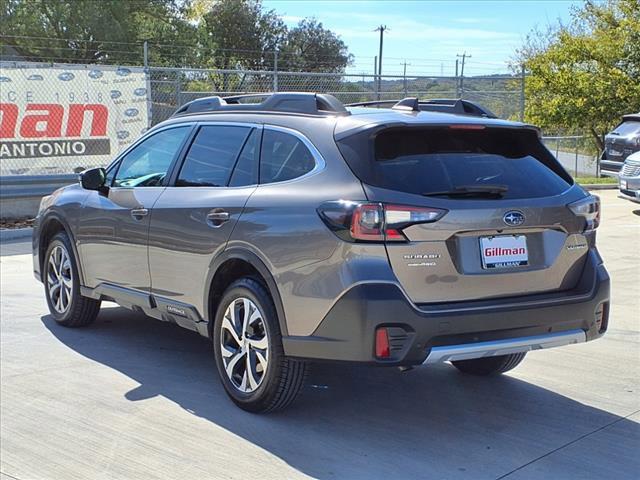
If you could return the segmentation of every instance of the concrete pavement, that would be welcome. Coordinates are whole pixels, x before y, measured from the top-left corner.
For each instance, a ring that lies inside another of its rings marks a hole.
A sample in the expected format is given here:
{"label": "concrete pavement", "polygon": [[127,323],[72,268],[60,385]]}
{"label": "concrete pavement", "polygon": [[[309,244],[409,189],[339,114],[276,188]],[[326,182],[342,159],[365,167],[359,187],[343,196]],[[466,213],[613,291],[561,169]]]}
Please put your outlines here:
{"label": "concrete pavement", "polygon": [[93,326],[83,329],[60,328],[48,315],[42,288],[32,276],[28,242],[2,243],[0,263],[0,377],[0,474],[1,479],[92,479],[319,478],[324,479],[441,478],[446,479],[637,478],[640,471],[640,212],[640,206],[617,198],[615,190],[601,192],[604,219],[597,240],[613,281],[613,302],[609,333],[600,341],[529,354],[521,366],[503,377],[483,379],[460,375],[452,366],[444,365],[401,373],[397,370],[319,365],[313,369],[308,385],[292,409],[261,417],[240,411],[227,399],[215,373],[209,342],[193,333],[107,304]]}

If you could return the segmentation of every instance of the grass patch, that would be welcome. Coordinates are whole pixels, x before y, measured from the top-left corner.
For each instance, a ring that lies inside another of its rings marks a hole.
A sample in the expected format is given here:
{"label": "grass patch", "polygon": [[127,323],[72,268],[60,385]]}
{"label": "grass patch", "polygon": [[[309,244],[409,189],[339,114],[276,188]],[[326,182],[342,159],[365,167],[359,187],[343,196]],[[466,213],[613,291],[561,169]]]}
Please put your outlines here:
{"label": "grass patch", "polygon": [[603,178],[595,177],[576,177],[575,180],[578,183],[583,185],[596,184],[617,184],[617,179],[613,177],[601,177]]}

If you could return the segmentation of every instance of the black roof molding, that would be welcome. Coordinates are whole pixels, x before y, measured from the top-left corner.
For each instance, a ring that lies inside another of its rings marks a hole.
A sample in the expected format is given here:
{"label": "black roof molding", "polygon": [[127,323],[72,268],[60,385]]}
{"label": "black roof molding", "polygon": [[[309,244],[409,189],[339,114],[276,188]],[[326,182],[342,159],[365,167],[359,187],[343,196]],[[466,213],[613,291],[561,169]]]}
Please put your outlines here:
{"label": "black roof molding", "polygon": [[435,99],[422,101],[414,97],[410,97],[400,100],[385,100],[361,102],[348,104],[345,106],[350,107],[360,106],[365,107],[390,108],[397,110],[414,111],[432,111],[475,116],[489,118],[498,118],[495,114],[486,108],[474,102],[461,99]]}
{"label": "black roof molding", "polygon": [[[214,96],[197,99],[182,106],[175,112],[173,116],[207,112],[225,112],[230,113],[239,112],[272,112],[314,115],[349,115],[348,111],[341,102],[331,95],[302,92],[288,92],[284,93],[273,93],[251,94],[226,97]],[[261,102],[247,102],[247,100],[261,99]]]}

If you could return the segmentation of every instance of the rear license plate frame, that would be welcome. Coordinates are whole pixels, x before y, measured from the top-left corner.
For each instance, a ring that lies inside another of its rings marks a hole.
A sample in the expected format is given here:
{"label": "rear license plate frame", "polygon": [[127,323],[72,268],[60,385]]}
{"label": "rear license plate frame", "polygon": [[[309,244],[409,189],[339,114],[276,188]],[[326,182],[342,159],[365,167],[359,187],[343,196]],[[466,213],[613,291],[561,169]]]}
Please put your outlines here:
{"label": "rear license plate frame", "polygon": [[[494,270],[525,267],[529,265],[529,253],[526,235],[520,234],[513,234],[509,235],[484,236],[479,238],[480,254],[482,266],[483,270]],[[509,249],[509,253],[503,251]],[[524,252],[519,251],[523,248]]]}

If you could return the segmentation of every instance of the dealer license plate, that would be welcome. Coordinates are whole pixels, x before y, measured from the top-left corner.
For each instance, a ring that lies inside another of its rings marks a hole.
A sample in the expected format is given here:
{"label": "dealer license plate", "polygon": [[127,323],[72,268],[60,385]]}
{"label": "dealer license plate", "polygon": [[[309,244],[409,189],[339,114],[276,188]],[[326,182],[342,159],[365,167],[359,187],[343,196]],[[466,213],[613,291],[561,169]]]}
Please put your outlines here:
{"label": "dealer license plate", "polygon": [[508,236],[481,237],[480,241],[482,264],[483,269],[506,268],[524,266],[528,265],[528,253],[526,239],[525,235],[510,235]]}

